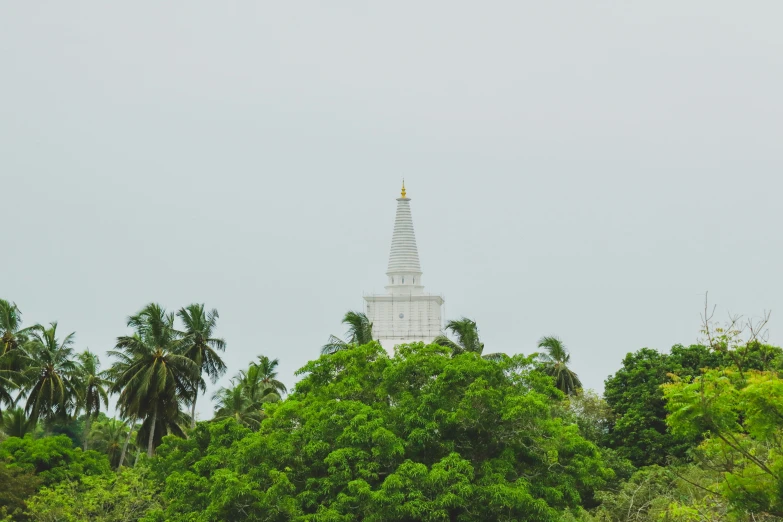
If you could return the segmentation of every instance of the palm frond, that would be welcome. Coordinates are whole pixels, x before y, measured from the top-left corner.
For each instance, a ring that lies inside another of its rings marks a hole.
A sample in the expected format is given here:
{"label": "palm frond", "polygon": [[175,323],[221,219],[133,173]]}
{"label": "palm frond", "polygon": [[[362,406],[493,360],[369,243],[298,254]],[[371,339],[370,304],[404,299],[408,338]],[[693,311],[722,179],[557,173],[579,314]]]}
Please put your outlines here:
{"label": "palm frond", "polygon": [[322,346],[321,351],[321,355],[326,355],[334,353],[348,348],[352,345],[333,335],[330,335],[329,339],[326,344]]}

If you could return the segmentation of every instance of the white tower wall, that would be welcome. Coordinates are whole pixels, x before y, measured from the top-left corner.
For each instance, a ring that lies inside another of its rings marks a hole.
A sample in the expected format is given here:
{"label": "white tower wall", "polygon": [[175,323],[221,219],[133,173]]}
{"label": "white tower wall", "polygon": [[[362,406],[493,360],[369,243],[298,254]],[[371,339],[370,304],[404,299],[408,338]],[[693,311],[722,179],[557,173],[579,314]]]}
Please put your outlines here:
{"label": "white tower wall", "polygon": [[365,295],[365,313],[373,325],[373,337],[379,340],[384,348],[391,354],[396,345],[418,341],[431,342],[442,332],[442,308],[444,301],[441,295],[425,294],[410,208],[410,198],[406,197],[405,188],[403,184],[402,196],[397,199],[397,210],[387,273],[387,294]]}

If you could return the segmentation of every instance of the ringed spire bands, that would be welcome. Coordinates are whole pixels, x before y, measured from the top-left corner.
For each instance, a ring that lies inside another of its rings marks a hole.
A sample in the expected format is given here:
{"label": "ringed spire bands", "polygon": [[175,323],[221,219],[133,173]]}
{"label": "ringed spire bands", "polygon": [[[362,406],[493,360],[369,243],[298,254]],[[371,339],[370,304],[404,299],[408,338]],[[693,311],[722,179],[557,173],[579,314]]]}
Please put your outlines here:
{"label": "ringed spire bands", "polygon": [[[397,199],[397,208],[391,248],[387,273],[389,275],[400,273],[416,273],[421,274],[421,270],[414,230],[410,206],[410,198],[402,197]],[[403,195],[406,191],[403,187]]]}

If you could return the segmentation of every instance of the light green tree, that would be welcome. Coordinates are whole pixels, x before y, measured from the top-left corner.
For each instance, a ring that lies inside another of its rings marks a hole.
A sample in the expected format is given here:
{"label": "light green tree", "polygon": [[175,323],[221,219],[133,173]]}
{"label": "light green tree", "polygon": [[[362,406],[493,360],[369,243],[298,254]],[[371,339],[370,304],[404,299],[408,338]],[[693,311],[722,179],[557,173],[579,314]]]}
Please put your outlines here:
{"label": "light green tree", "polygon": [[678,379],[663,386],[668,412],[667,422],[673,432],[687,437],[702,433],[704,440],[693,454],[704,468],[719,471],[723,478],[718,484],[709,485],[711,490],[717,491],[727,500],[734,513],[750,513],[783,518],[783,381],[776,371],[740,370],[735,367],[708,371],[694,378]]}

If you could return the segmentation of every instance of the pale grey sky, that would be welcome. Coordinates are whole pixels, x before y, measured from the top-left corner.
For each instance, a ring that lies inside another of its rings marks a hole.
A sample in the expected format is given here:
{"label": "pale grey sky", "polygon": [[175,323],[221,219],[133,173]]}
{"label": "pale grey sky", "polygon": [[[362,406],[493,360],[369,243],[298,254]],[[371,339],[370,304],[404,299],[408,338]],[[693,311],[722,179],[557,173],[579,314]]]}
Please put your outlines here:
{"label": "pale grey sky", "polygon": [[[282,379],[293,385],[293,371],[315,356],[330,333],[342,334],[341,314],[362,304],[362,292],[382,291],[400,178],[407,180],[427,291],[445,294],[447,317],[474,317],[489,351],[532,352],[540,335],[559,334],[573,353],[573,365],[587,386],[598,389],[627,352],[646,346],[662,349],[696,340],[704,292],[708,289],[721,314],[773,312],[771,341],[781,343],[782,283],[780,279],[783,153],[783,5],[779,2],[328,2],[7,2],[0,3],[0,194],[5,222],[0,260],[0,297],[18,302],[27,324],[58,320],[63,333],[77,331],[77,346],[103,353],[125,329],[125,318],[152,300],[174,309],[197,300],[218,309],[231,376],[259,353],[279,358]],[[201,417],[211,416],[211,406],[202,400]]]}

